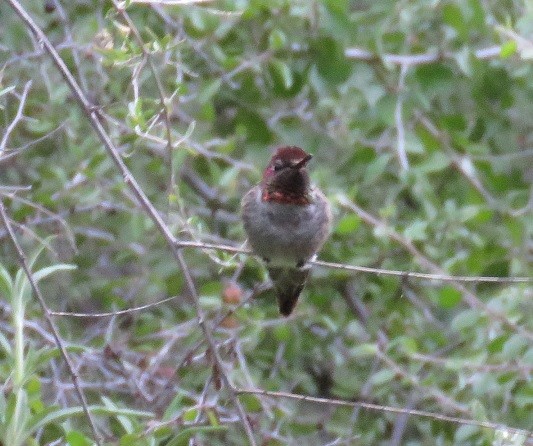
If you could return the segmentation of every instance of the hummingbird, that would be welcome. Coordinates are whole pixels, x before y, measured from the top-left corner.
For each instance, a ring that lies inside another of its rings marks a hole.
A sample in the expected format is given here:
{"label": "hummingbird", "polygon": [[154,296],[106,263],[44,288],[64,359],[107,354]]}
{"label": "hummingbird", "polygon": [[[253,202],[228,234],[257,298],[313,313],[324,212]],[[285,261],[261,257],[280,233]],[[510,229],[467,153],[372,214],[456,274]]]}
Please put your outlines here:
{"label": "hummingbird", "polygon": [[329,235],[332,218],[329,202],[323,193],[311,184],[307,166],[313,156],[297,146],[285,146],[276,150],[263,174],[262,181],[245,194],[242,200],[242,217],[249,244],[254,252],[264,260],[276,294],[280,313],[284,316],[289,316],[293,310],[310,272],[309,260],[313,260]]}

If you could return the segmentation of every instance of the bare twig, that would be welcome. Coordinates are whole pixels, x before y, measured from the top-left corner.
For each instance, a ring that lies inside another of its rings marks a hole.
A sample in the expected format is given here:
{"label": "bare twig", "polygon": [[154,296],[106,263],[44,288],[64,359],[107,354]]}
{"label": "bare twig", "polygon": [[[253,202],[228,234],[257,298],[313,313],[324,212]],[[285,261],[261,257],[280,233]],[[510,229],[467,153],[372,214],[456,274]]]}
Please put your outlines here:
{"label": "bare twig", "polygon": [[426,116],[419,114],[417,117],[419,121],[430,133],[441,141],[443,147],[451,159],[453,164],[467,180],[483,197],[491,208],[503,211],[502,207],[484,186],[480,181],[474,165],[470,158],[466,155],[459,155],[453,148],[449,136],[439,130]]}
{"label": "bare twig", "polygon": [[242,405],[239,400],[234,386],[229,379],[225,370],[224,365],[219,353],[211,330],[208,326],[205,317],[201,308],[199,298],[191,275],[190,274],[188,266],[185,261],[181,250],[174,249],[173,251],[184,274],[189,292],[192,295],[198,317],[198,322],[203,331],[219,374],[228,393],[239,414],[251,446],[255,446],[256,444],[250,423]]}
{"label": "bare twig", "polygon": [[0,142],[0,159],[2,156],[2,154],[6,148],[7,142],[11,134],[19,122],[22,118],[27,96],[32,83],[30,80],[25,85],[20,99],[18,108],[15,116],[5,131],[2,138]]}
{"label": "bare twig", "polygon": [[401,66],[398,84],[398,96],[395,111],[395,118],[397,137],[397,149],[400,165],[403,171],[407,171],[409,167],[405,146],[405,130],[403,120],[403,105],[404,95],[405,79],[409,66],[406,64],[402,64]]}
{"label": "bare twig", "polygon": [[[450,282],[462,282],[479,283],[483,282],[492,283],[529,283],[533,282],[533,277],[504,277],[482,276],[455,276],[442,273],[423,273],[384,269],[369,267],[349,265],[345,264],[315,260],[310,262],[311,264],[328,268],[357,272],[362,272],[383,275],[388,275],[406,278],[416,278]],[[214,249],[233,253],[252,254],[250,250],[234,246],[191,241],[176,241],[176,245],[181,248],[187,248]]]}
{"label": "bare twig", "polygon": [[166,144],[167,160],[169,164],[170,173],[170,177],[168,189],[169,194],[172,193],[175,183],[175,170],[173,158],[173,143],[172,132],[169,113],[170,102],[166,94],[158,72],[155,67],[152,54],[148,51],[139,31],[125,9],[125,4],[114,0],[113,3],[118,13],[125,21],[132,32],[142,52],[144,57],[147,61],[156,84],[161,107],[160,114],[164,116],[164,121],[166,137]]}
{"label": "bare twig", "polygon": [[[516,332],[531,340],[533,339],[533,333],[515,323],[504,315],[491,309],[472,292],[461,283],[457,281],[451,280],[452,284],[462,295],[464,300],[470,307],[482,310],[491,318],[499,321]],[[442,268],[433,262],[417,249],[415,245],[409,240],[396,232],[391,230],[388,234],[390,238],[398,243],[416,259],[424,267],[432,271],[437,275],[443,273]],[[340,204],[357,214],[365,223],[373,227],[382,228],[386,227],[386,223],[361,208],[354,203],[343,197],[340,197]],[[528,282],[532,280],[529,277]]]}
{"label": "bare twig", "polygon": [[63,359],[66,364],[70,374],[85,415],[88,421],[96,443],[101,446],[102,441],[88,407],[87,401],[79,382],[79,377],[69,356],[57,329],[50,311],[47,306],[38,286],[28,265],[25,254],[17,240],[9,219],[6,213],[2,199],[0,202],[0,217],[9,235],[9,238],[15,249],[20,263],[28,279],[34,294],[38,301],[52,333],[55,343],[59,350]]}
{"label": "bare twig", "polygon": [[84,313],[70,312],[54,311],[50,311],[50,314],[57,316],[64,316],[82,318],[105,317],[110,317],[125,314],[131,313],[139,311],[158,306],[169,301],[176,299],[179,296],[172,296],[153,303],[148,304],[123,310],[118,310],[110,312],[98,313]]}
{"label": "bare twig", "polygon": [[[353,47],[345,49],[345,56],[351,59],[371,61],[382,61],[386,64],[414,66],[419,65],[428,64],[448,59],[454,59],[454,53],[448,52],[439,52],[435,51],[426,53],[401,55],[395,54],[387,54],[379,55],[360,48]],[[496,45],[489,47],[480,49],[473,52],[474,57],[481,60],[499,57],[500,53],[500,46]]]}
{"label": "bare twig", "polygon": [[286,392],[270,391],[259,389],[241,389],[239,388],[235,390],[239,394],[250,394],[274,397],[279,398],[286,398],[304,402],[310,402],[344,407],[363,408],[370,410],[400,414],[405,414],[428,418],[441,421],[487,428],[495,430],[501,430],[522,435],[526,437],[533,437],[533,432],[526,430],[507,426],[502,424],[485,421],[480,421],[450,416],[426,411],[400,408],[364,402],[358,402],[301,395]]}

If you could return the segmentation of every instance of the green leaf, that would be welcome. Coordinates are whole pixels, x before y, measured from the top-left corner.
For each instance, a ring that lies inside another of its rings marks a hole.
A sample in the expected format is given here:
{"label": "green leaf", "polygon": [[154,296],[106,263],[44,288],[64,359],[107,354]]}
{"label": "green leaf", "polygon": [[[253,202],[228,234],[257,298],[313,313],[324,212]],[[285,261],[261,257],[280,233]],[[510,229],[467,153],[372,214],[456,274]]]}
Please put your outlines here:
{"label": "green leaf", "polygon": [[372,384],[376,386],[382,385],[387,383],[393,380],[395,376],[395,372],[389,369],[384,369],[372,375],[371,380]]}
{"label": "green leaf", "polygon": [[270,32],[269,37],[269,48],[273,51],[277,51],[282,49],[286,47],[287,43],[287,37],[285,33],[279,29],[275,28]]}
{"label": "green leaf", "polygon": [[451,286],[447,285],[442,288],[439,293],[439,303],[443,308],[450,309],[455,307],[462,301],[462,296],[460,292],[456,289]]}
{"label": "green leaf", "polygon": [[468,31],[461,9],[456,4],[450,3],[445,3],[442,9],[442,13],[443,21],[457,31],[459,35],[464,36]]}
{"label": "green leaf", "polygon": [[501,354],[503,359],[508,360],[515,360],[523,354],[529,345],[527,340],[523,336],[519,334],[514,334],[504,343]]}
{"label": "green leaf", "polygon": [[501,45],[500,50],[500,57],[505,59],[510,57],[515,54],[516,54],[518,47],[518,43],[514,40],[510,40]]}
{"label": "green leaf", "polygon": [[403,232],[404,236],[410,240],[416,241],[425,240],[427,239],[427,235],[426,231],[429,223],[426,221],[421,220],[417,220],[410,224]]}
{"label": "green leaf", "polygon": [[204,104],[210,101],[213,97],[219,91],[222,84],[222,79],[218,78],[216,79],[207,81],[202,87],[197,97],[199,103]]}
{"label": "green leaf", "polygon": [[444,152],[439,151],[435,151],[425,158],[422,163],[415,167],[419,170],[424,173],[428,173],[437,172],[441,171],[449,167],[451,163],[450,157]]}
{"label": "green leaf", "polygon": [[67,441],[70,446],[89,446],[94,443],[79,431],[69,431],[65,436]]}
{"label": "green leaf", "polygon": [[273,331],[273,335],[275,339],[279,342],[285,342],[290,340],[291,336],[291,328],[286,325],[278,325],[274,327]]}
{"label": "green leaf", "polygon": [[184,412],[182,417],[184,422],[192,422],[195,420],[198,415],[199,411],[197,408],[193,408],[189,409]]}
{"label": "green leaf", "polygon": [[77,266],[72,264],[56,264],[41,269],[41,270],[37,271],[33,274],[35,281],[38,282],[42,279],[47,277],[52,274],[58,271],[64,271],[73,270],[77,268]]}
{"label": "green leaf", "polygon": [[228,429],[226,426],[200,426],[196,427],[191,427],[182,429],[179,434],[174,437],[164,444],[166,446],[186,446],[193,435],[205,433],[218,432],[222,432]]}
{"label": "green leaf", "polygon": [[341,218],[337,224],[335,229],[335,233],[339,235],[346,235],[355,232],[361,224],[361,219],[355,214],[350,214]]}
{"label": "green leaf", "polygon": [[386,169],[392,157],[390,154],[383,154],[378,157],[373,161],[367,165],[364,176],[363,181],[365,183],[373,183],[378,180]]}
{"label": "green leaf", "polygon": [[350,357],[357,358],[372,357],[376,355],[378,351],[378,346],[374,343],[364,343],[350,349],[349,353]]}
{"label": "green leaf", "polygon": [[324,36],[316,39],[311,42],[311,53],[316,65],[318,73],[323,79],[333,85],[339,84],[347,80],[351,72],[351,63],[345,58],[344,49],[333,37]]}
{"label": "green leaf", "polygon": [[480,320],[484,316],[478,310],[472,309],[467,309],[456,315],[452,321],[451,326],[453,330],[459,331],[470,328],[474,326],[478,325]]}
{"label": "green leaf", "polygon": [[279,59],[272,59],[269,63],[269,70],[275,89],[282,90],[289,90],[292,86],[294,81],[292,73],[290,67],[283,61]]}
{"label": "green leaf", "polygon": [[10,275],[1,263],[0,265],[0,295],[4,295],[5,299],[11,300],[13,289],[13,281]]}
{"label": "green leaf", "polygon": [[262,406],[260,397],[258,395],[248,394],[243,394],[239,396],[239,398],[245,408],[247,413],[250,412],[260,412],[263,410],[263,406]]}

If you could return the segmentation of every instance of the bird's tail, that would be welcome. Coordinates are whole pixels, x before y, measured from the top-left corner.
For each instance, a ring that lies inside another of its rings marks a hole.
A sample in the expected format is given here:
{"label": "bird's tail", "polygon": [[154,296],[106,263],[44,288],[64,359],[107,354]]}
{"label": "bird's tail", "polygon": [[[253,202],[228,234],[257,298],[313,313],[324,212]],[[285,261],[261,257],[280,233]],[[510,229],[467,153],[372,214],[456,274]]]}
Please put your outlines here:
{"label": "bird's tail", "polygon": [[277,297],[279,309],[280,313],[284,316],[289,316],[292,312],[297,302],[299,296],[304,286],[310,271],[309,265],[305,265],[300,268],[282,267],[272,266],[268,267],[269,274],[274,286]]}

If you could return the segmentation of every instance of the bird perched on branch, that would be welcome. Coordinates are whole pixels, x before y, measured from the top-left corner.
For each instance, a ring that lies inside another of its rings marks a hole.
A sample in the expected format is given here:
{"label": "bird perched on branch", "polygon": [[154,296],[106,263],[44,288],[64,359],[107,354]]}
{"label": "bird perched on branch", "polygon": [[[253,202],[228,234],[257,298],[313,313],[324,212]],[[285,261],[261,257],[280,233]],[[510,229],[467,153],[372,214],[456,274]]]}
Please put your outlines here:
{"label": "bird perched on branch", "polygon": [[298,147],[288,146],[276,150],[264,172],[261,183],[250,190],[242,199],[242,216],[249,243],[254,253],[264,259],[277,296],[280,314],[288,317],[293,310],[309,274],[310,266],[307,262],[314,257],[329,235],[332,220],[330,206],[324,194],[317,188],[311,185],[307,165],[313,156]]}

